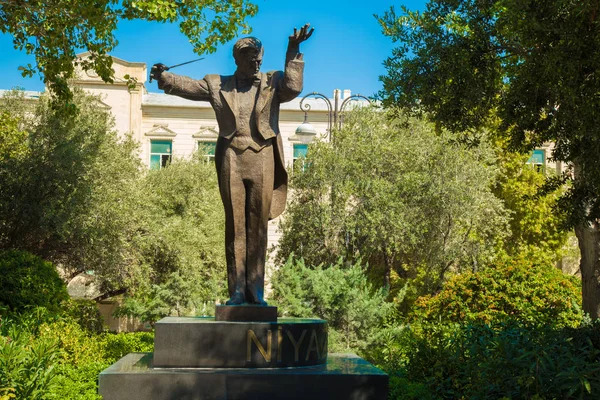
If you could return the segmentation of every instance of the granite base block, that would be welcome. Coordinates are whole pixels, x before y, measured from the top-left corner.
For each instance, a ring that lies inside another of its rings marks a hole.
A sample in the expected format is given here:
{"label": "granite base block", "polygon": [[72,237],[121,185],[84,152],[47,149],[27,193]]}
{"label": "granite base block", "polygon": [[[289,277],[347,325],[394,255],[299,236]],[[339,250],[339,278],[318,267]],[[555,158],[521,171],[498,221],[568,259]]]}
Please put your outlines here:
{"label": "granite base block", "polygon": [[302,399],[321,400],[343,399],[356,400],[385,400],[387,395],[388,376],[380,370],[364,360],[354,355],[329,354],[327,364],[322,366],[295,368],[253,369],[243,368],[154,368],[152,353],[131,353],[102,372],[99,378],[99,392],[105,400],[249,400],[257,399],[284,400],[298,400]]}

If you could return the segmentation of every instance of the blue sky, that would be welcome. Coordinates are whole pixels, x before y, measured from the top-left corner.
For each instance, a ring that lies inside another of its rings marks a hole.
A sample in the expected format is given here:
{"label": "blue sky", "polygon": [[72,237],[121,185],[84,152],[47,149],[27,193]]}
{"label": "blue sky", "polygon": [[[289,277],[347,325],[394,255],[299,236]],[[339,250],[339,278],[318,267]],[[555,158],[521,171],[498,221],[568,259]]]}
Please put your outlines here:
{"label": "blue sky", "polygon": [[[391,53],[393,46],[390,39],[382,35],[380,27],[373,14],[383,14],[392,4],[398,9],[402,3],[412,9],[423,9],[426,0],[414,0],[399,2],[388,0],[344,1],[334,0],[304,0],[299,2],[286,0],[253,0],[259,7],[259,13],[248,21],[253,29],[252,35],[262,40],[265,50],[262,71],[282,69],[288,37],[295,27],[299,28],[308,21],[315,29],[313,36],[300,47],[306,61],[304,94],[314,91],[322,92],[330,97],[334,89],[349,89],[355,94],[372,95],[382,87],[378,77],[385,73],[382,63]],[[191,46],[176,24],[158,24],[135,21],[120,23],[116,34],[119,44],[111,55],[130,61],[145,62],[150,66],[158,61],[170,66],[196,58]],[[11,36],[0,34],[0,49],[3,67],[0,76],[0,89],[7,89],[17,86],[30,90],[44,90],[40,77],[22,78],[17,66],[35,62],[33,58],[13,49]],[[231,54],[233,41],[219,47],[217,52],[206,56],[205,60],[173,70],[175,73],[201,78],[208,73],[231,74],[236,68]],[[149,91],[158,92],[156,83],[146,84]]]}

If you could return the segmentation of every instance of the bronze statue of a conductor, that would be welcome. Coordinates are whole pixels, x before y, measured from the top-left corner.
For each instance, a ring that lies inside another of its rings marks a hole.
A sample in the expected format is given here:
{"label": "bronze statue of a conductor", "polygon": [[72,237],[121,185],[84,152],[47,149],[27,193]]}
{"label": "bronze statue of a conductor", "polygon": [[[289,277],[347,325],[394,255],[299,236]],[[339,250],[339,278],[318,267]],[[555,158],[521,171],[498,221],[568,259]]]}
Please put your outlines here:
{"label": "bronze statue of a conductor", "polygon": [[233,75],[224,76],[208,74],[202,80],[171,74],[163,64],[155,64],[151,70],[151,78],[157,80],[159,88],[168,94],[175,95],[188,99],[209,101],[215,112],[219,128],[219,136],[216,147],[215,160],[221,197],[224,206],[226,219],[225,238],[229,296],[228,305],[254,304],[264,306],[264,282],[268,221],[280,215],[285,207],[287,191],[287,175],[284,164],[282,142],[279,132],[279,105],[297,97],[302,90],[304,63],[299,48],[300,43],[308,39],[314,31],[307,24],[299,30],[295,29],[289,40],[284,71],[259,72],[264,50],[260,41],[253,37],[240,38],[234,45],[233,54],[237,68]]}

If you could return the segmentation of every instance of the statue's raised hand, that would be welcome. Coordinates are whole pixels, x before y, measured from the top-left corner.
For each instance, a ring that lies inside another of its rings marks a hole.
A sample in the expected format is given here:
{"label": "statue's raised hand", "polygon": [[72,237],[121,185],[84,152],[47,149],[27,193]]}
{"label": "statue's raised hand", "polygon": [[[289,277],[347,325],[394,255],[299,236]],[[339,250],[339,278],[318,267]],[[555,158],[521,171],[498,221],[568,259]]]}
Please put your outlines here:
{"label": "statue's raised hand", "polygon": [[314,27],[309,30],[310,25],[311,24],[307,23],[298,31],[295,27],[294,29],[294,33],[293,34],[289,36],[289,42],[290,46],[299,46],[300,43],[307,40],[311,36],[314,31]]}
{"label": "statue's raised hand", "polygon": [[161,80],[162,72],[169,70],[169,67],[161,63],[157,63],[152,66],[150,74],[150,81],[151,83],[153,79],[159,82],[160,85]]}

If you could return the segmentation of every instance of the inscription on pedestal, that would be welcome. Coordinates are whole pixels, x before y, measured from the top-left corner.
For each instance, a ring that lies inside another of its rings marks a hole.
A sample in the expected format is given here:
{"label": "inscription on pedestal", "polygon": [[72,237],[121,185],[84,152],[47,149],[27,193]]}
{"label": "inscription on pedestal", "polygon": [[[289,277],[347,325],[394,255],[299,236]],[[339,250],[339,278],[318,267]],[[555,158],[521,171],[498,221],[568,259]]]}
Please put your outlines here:
{"label": "inscription on pedestal", "polygon": [[247,354],[246,361],[251,363],[254,358],[253,355],[256,349],[268,364],[272,361],[272,349],[273,337],[277,334],[277,362],[283,362],[283,353],[284,341],[289,341],[293,347],[294,353],[293,361],[297,363],[301,361],[300,352],[301,347],[304,351],[304,361],[308,361],[316,357],[317,361],[327,356],[327,331],[320,331],[321,340],[318,337],[316,329],[312,329],[310,335],[310,339],[307,346],[302,347],[303,343],[308,331],[307,329],[303,330],[298,339],[294,338],[293,333],[289,330],[285,330],[285,336],[283,327],[279,326],[276,333],[268,330],[266,336],[266,347],[264,347],[254,331],[249,329],[247,333]]}

